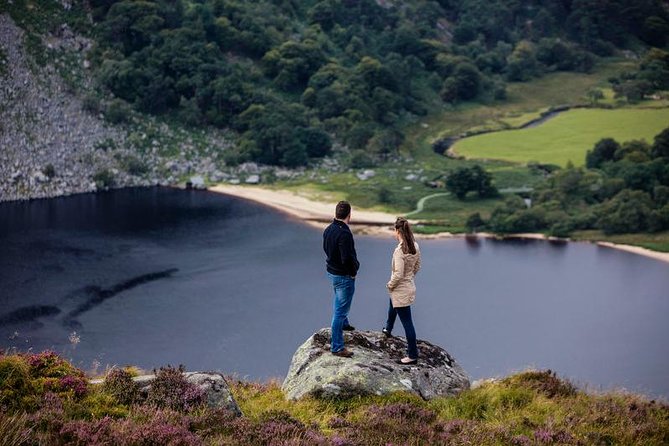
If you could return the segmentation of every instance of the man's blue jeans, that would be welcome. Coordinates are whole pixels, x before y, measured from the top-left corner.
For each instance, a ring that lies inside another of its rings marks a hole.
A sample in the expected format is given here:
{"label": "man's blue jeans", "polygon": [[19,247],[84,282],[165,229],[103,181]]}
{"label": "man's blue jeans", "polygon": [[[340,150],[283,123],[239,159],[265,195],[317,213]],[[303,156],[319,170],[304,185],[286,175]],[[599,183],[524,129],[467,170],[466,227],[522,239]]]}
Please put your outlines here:
{"label": "man's blue jeans", "polygon": [[344,348],[343,327],[349,324],[348,315],[351,305],[355,289],[355,279],[349,276],[334,275],[328,272],[328,276],[334,288],[333,305],[333,314],[331,326],[331,352],[338,352]]}

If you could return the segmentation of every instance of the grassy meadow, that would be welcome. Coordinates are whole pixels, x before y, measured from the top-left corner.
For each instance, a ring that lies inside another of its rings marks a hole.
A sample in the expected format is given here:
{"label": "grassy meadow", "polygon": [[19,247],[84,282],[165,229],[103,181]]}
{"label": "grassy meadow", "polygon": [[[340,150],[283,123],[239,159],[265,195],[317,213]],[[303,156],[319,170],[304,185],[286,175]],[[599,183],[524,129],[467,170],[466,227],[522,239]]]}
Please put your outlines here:
{"label": "grassy meadow", "polygon": [[455,152],[468,158],[479,158],[498,159],[522,163],[534,161],[565,167],[570,160],[575,166],[584,165],[586,152],[592,148],[596,142],[605,137],[610,137],[622,142],[637,139],[644,139],[648,142],[652,142],[654,136],[669,125],[669,109],[652,109],[625,108],[621,109],[575,109],[564,112],[536,127],[484,134],[463,139],[457,142],[452,148]]}

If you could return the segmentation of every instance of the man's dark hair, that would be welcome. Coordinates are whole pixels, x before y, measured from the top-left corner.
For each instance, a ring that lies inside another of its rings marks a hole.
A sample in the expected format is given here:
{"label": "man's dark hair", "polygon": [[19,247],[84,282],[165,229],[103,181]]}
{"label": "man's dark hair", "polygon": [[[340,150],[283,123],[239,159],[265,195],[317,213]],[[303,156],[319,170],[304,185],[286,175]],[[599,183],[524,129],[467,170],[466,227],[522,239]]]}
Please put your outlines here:
{"label": "man's dark hair", "polygon": [[335,217],[340,220],[343,220],[350,215],[351,211],[351,205],[346,201],[340,201],[336,206]]}

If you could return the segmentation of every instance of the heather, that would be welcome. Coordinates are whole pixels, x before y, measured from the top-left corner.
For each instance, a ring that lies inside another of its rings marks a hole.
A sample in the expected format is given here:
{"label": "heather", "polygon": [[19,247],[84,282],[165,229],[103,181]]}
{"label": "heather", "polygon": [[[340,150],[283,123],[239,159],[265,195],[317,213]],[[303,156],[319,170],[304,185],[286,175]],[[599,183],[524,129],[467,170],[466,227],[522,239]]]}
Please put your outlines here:
{"label": "heather", "polygon": [[323,400],[308,398],[297,401],[286,401],[277,382],[259,383],[228,378],[231,389],[244,415],[240,417],[230,412],[205,406],[204,394],[185,380],[182,367],[164,367],[155,371],[156,379],[149,391],[141,391],[132,380],[132,374],[124,369],[111,369],[101,385],[90,385],[82,372],[51,351],[37,354],[0,354],[0,445],[351,445],[552,445],[630,444],[657,445],[669,443],[669,405],[636,395],[620,392],[588,394],[550,371],[529,371],[487,382],[458,396],[425,401],[414,395],[398,393],[383,397],[359,397],[346,400]]}

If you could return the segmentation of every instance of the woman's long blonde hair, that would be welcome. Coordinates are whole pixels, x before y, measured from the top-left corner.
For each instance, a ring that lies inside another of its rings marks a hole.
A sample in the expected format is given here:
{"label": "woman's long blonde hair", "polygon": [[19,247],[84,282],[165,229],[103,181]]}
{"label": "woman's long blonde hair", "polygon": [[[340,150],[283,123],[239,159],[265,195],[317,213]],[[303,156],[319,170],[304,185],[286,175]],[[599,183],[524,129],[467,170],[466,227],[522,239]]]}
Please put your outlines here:
{"label": "woman's long blonde hair", "polygon": [[401,238],[402,244],[401,242],[402,250],[405,253],[416,254],[416,249],[415,245],[414,238],[410,225],[406,218],[398,217],[394,225],[395,229],[399,231]]}

